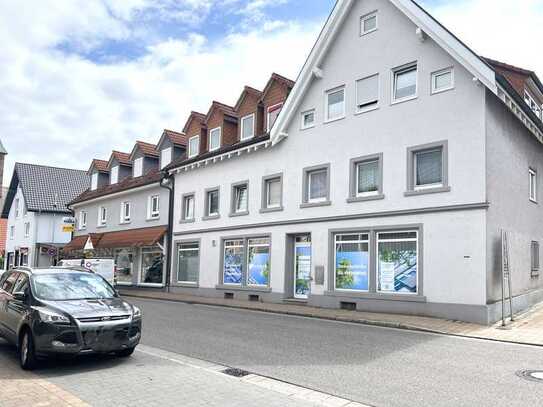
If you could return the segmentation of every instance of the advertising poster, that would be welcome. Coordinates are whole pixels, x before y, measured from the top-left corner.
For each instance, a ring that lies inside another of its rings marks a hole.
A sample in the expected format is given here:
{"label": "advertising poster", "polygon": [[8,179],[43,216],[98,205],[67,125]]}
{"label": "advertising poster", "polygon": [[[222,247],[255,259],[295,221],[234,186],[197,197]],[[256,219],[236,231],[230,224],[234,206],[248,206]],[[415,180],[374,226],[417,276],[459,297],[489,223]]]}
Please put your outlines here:
{"label": "advertising poster", "polygon": [[379,282],[381,291],[394,291],[395,269],[395,262],[380,262],[380,269]]}
{"label": "advertising poster", "polygon": [[369,289],[368,268],[368,260],[369,256],[367,251],[348,251],[348,248],[344,248],[339,246],[336,252],[336,289],[357,290],[366,291]]}
{"label": "advertising poster", "polygon": [[223,280],[224,284],[241,284],[242,280],[242,272],[243,252],[235,249],[225,249],[224,270],[224,275]]}

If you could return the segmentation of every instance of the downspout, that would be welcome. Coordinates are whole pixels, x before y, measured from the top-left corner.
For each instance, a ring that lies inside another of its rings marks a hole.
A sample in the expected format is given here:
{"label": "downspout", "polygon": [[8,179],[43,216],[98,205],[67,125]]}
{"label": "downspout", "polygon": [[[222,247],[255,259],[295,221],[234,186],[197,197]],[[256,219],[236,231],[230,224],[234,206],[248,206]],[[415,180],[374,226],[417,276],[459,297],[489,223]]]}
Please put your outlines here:
{"label": "downspout", "polygon": [[166,172],[160,182],[160,186],[168,190],[169,194],[168,220],[167,229],[166,256],[166,291],[170,293],[171,277],[171,265],[172,249],[173,225],[174,203],[174,190],[175,188],[174,177],[170,175]]}

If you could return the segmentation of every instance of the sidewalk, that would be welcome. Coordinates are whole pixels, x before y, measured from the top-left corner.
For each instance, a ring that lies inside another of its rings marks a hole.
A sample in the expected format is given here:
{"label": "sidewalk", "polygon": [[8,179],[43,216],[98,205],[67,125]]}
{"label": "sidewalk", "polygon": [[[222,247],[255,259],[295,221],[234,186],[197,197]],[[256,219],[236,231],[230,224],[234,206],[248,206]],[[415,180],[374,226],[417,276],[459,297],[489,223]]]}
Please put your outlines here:
{"label": "sidewalk", "polygon": [[197,304],[202,304],[299,316],[311,317],[379,326],[422,331],[516,343],[543,346],[543,305],[536,307],[530,311],[517,317],[516,321],[508,326],[507,329],[501,329],[501,322],[489,327],[471,323],[428,317],[343,310],[318,308],[303,305],[254,302],[203,297],[154,291],[132,290],[121,290],[121,294],[126,297],[172,301]]}

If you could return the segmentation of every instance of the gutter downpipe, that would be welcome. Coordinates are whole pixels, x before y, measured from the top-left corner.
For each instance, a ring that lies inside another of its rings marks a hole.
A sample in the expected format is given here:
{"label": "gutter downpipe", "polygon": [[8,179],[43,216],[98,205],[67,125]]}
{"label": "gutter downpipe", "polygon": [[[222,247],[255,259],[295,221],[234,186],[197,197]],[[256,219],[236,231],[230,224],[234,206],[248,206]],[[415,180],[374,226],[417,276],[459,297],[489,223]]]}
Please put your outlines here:
{"label": "gutter downpipe", "polygon": [[166,172],[160,182],[160,187],[167,189],[169,193],[168,221],[167,230],[166,255],[166,281],[165,283],[167,292],[170,292],[171,278],[171,261],[173,242],[172,243],[173,233],[173,225],[174,203],[174,191],[175,187],[174,182],[174,177],[170,175]]}

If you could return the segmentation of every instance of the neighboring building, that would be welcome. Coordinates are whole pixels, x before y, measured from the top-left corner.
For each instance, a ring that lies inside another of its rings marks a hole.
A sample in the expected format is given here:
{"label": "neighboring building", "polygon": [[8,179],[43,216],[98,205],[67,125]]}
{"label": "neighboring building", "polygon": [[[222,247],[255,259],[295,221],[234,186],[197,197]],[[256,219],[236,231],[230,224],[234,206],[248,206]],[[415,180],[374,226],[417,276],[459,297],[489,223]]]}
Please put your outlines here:
{"label": "neighboring building", "polygon": [[116,281],[118,285],[163,286],[166,278],[163,266],[164,249],[167,243],[166,237],[169,209],[169,190],[161,185],[162,174],[159,166],[165,166],[178,159],[185,153],[186,141],[184,134],[165,130],[162,135],[157,146],[139,141],[135,145],[131,153],[113,152],[109,161],[94,159],[88,171],[91,181],[91,187],[72,201],[69,206],[74,212],[76,220],[76,229],[73,239],[63,251],[67,257],[78,258],[88,255],[105,258],[114,258],[116,265]]}
{"label": "neighboring building", "polygon": [[247,87],[235,108],[215,103],[207,115],[192,113],[185,127],[189,154],[165,168],[175,181],[171,284],[173,290],[197,295],[278,302],[293,301],[317,306],[425,315],[484,323],[498,320],[501,307],[501,228],[511,232],[510,249],[515,310],[523,309],[543,299],[543,282],[539,276],[539,246],[543,238],[543,212],[538,194],[543,160],[543,125],[542,120],[543,88],[534,73],[480,58],[411,0],[338,0],[295,85],[276,74],[262,93]]}
{"label": "neighboring building", "polygon": [[71,232],[63,231],[63,227],[72,216],[67,204],[88,187],[89,179],[84,171],[20,163],[16,163],[3,209],[2,218],[7,219],[8,238],[6,244],[6,255],[5,268],[22,265],[40,267],[55,264],[58,258],[59,251],[71,238]]}
{"label": "neighboring building", "polygon": [[[4,173],[5,157],[7,154],[7,152],[3,145],[0,139],[0,208],[3,208],[8,189],[3,186],[3,177]],[[4,257],[5,253],[7,232],[7,219],[0,218],[0,257]]]}

